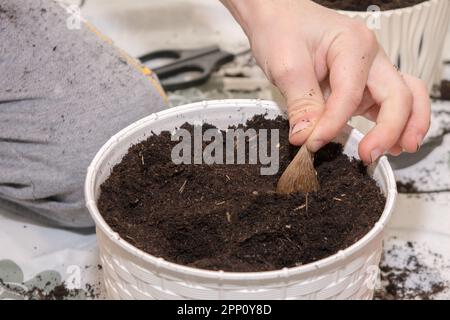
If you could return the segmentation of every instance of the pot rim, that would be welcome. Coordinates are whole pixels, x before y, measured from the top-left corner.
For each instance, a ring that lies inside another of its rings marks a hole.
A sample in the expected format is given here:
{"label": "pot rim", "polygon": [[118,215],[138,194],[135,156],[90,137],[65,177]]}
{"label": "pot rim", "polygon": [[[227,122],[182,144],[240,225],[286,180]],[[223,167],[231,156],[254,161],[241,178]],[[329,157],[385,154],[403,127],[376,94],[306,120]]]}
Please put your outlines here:
{"label": "pot rim", "polygon": [[[157,269],[166,269],[176,273],[207,279],[234,280],[249,280],[247,281],[290,277],[307,273],[332,266],[336,263],[340,263],[348,257],[357,254],[360,249],[364,247],[380,235],[391,217],[394,208],[397,192],[394,175],[386,156],[382,156],[378,161],[377,166],[381,166],[384,175],[386,174],[387,187],[385,208],[379,219],[368,233],[352,245],[325,258],[299,266],[268,271],[254,272],[241,272],[217,271],[195,268],[174,263],[147,253],[132,245],[120,237],[118,233],[112,230],[103,218],[97,207],[94,195],[96,175],[98,167],[119,142],[124,137],[132,134],[143,127],[147,126],[151,122],[162,117],[169,117],[174,116],[184,111],[190,111],[194,108],[203,108],[207,105],[215,104],[215,108],[224,108],[241,104],[244,109],[246,104],[259,105],[263,108],[280,110],[279,106],[272,101],[252,99],[226,99],[224,100],[214,100],[192,103],[168,109],[152,114],[126,127],[110,138],[101,148],[95,156],[88,168],[85,184],[85,190],[86,205],[95,223],[97,230],[99,229],[112,241],[121,248],[136,258],[152,265]],[[364,135],[357,130],[347,125],[347,130],[360,141]]]}
{"label": "pot rim", "polygon": [[[382,10],[376,13],[382,15],[386,16],[390,16],[394,14],[401,14],[405,12],[410,12],[414,10],[421,10],[425,7],[428,7],[434,4],[439,2],[443,0],[426,0],[426,1],[414,5],[401,8],[392,9],[386,10]],[[335,9],[330,9],[337,11],[341,13],[350,15],[351,16],[360,16],[364,18],[368,17],[375,14],[374,12],[362,11],[343,10]]]}

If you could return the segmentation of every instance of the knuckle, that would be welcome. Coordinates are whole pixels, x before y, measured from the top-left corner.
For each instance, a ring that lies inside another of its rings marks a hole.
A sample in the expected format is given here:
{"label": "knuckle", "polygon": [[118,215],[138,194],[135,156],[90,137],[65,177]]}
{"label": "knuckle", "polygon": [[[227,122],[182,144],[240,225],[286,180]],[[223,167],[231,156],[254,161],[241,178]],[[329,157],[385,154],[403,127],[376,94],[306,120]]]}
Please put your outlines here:
{"label": "knuckle", "polygon": [[365,45],[366,50],[370,52],[377,52],[377,51],[379,48],[378,42],[375,35],[374,35],[373,31],[367,29],[365,33],[361,34],[361,37],[365,40],[362,40]]}
{"label": "knuckle", "polygon": [[299,68],[292,63],[287,62],[279,63],[281,62],[271,63],[269,70],[270,70],[270,80],[276,85],[292,80],[292,79],[300,74],[300,72]]}
{"label": "knuckle", "polygon": [[353,33],[357,33],[358,34],[366,28],[363,22],[360,21],[355,19],[349,19],[347,23],[347,29]]}
{"label": "knuckle", "polygon": [[378,42],[375,33],[366,26],[365,23],[361,22],[362,21],[353,20],[350,24],[349,28],[351,29],[351,33],[356,36],[356,39],[358,39],[358,43],[361,45],[368,47],[371,49],[378,47]]}
{"label": "knuckle", "polygon": [[360,32],[361,36],[367,44],[372,45],[376,45],[378,42],[375,33],[371,30],[365,26],[360,30]]}
{"label": "knuckle", "polygon": [[289,105],[288,110],[288,118],[292,121],[296,122],[300,120],[309,120],[311,121],[317,118],[321,114],[321,110],[322,106],[317,100],[308,98],[303,98],[305,99],[300,99],[296,100],[291,104]]}
{"label": "knuckle", "polygon": [[316,99],[311,96],[307,96],[299,99],[294,100],[289,106],[289,113],[307,112],[312,110],[321,108],[322,104]]}
{"label": "knuckle", "polygon": [[427,83],[423,80],[419,78],[407,74],[403,74],[403,77],[408,80],[411,84],[411,89],[419,93],[420,94],[427,94],[428,96],[428,87]]}
{"label": "knuckle", "polygon": [[422,90],[425,92],[427,91],[427,83],[423,80],[419,78],[415,78],[417,83],[417,86]]}

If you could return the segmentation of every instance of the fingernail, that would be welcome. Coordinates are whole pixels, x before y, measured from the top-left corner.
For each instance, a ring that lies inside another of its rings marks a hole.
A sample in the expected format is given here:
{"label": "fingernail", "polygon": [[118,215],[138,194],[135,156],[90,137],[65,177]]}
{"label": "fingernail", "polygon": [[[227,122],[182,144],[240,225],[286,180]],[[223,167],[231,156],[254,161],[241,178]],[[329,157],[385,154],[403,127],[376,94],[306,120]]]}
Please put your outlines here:
{"label": "fingernail", "polygon": [[292,127],[291,131],[291,135],[293,135],[309,127],[310,127],[311,123],[309,120],[302,120]]}
{"label": "fingernail", "polygon": [[423,140],[423,136],[420,134],[419,133],[416,137],[417,141],[417,150],[415,151],[418,151],[419,150]]}
{"label": "fingernail", "polygon": [[396,152],[389,151],[389,154],[393,156],[399,156],[403,151],[404,153],[404,149],[400,149],[402,150],[394,151]]}
{"label": "fingernail", "polygon": [[371,154],[371,160],[373,164],[384,152],[381,149],[375,148],[377,149],[372,150],[370,156]]}
{"label": "fingernail", "polygon": [[308,149],[312,152],[316,152],[322,147],[326,144],[325,143],[323,140],[312,140],[312,141],[308,143]]}

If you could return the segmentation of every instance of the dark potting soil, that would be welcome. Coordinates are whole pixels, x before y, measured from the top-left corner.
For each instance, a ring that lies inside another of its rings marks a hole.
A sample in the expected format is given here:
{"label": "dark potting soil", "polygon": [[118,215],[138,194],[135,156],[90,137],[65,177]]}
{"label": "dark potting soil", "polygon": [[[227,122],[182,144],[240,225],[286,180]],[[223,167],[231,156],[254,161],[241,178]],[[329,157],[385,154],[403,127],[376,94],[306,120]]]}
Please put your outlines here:
{"label": "dark potting soil", "polygon": [[419,191],[414,181],[410,180],[405,182],[399,181],[396,182],[397,188],[398,193],[416,193]]}
{"label": "dark potting soil", "polygon": [[352,11],[367,11],[368,7],[373,5],[377,5],[382,10],[388,10],[409,7],[427,1],[425,0],[312,0],[319,4],[332,9]]}
{"label": "dark potting soil", "polygon": [[416,182],[412,180],[409,180],[405,181],[397,181],[396,184],[398,193],[409,194],[417,194],[415,195],[422,194],[430,194],[435,193],[450,192],[450,188],[435,189],[427,190],[423,190],[419,189]]}
{"label": "dark potting soil", "polygon": [[12,8],[8,8],[4,5],[0,5],[0,22],[6,21],[7,22],[14,21],[16,18],[16,11]]}
{"label": "dark potting soil", "polygon": [[[330,143],[317,153],[314,161],[321,187],[318,193],[281,195],[274,192],[278,179],[298,149],[288,143],[288,122],[280,117],[275,120],[267,120],[262,116],[257,116],[247,123],[246,128],[263,129],[279,128],[279,143],[280,169],[276,175],[260,176],[260,165],[238,165],[174,164],[171,160],[171,149],[178,141],[172,142],[169,131],[151,136],[145,141],[131,147],[121,162],[114,167],[110,176],[102,186],[98,206],[107,223],[124,239],[142,250],[154,255],[179,264],[206,269],[244,272],[272,270],[304,264],[329,256],[353,244],[367,233],[379,218],[384,208],[385,199],[375,181],[369,177],[363,164],[344,155],[340,144]],[[192,131],[193,127],[185,123],[182,127]],[[213,127],[205,124],[202,129]]]}

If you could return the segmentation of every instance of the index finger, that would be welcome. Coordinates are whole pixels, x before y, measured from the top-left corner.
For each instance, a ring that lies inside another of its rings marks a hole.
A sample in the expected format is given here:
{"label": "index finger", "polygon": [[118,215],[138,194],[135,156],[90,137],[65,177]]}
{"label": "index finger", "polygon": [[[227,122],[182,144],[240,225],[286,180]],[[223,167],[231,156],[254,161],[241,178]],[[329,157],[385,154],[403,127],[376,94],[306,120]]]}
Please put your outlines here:
{"label": "index finger", "polygon": [[307,146],[310,151],[315,152],[328,142],[335,138],[358,108],[362,99],[368,76],[375,54],[371,46],[361,46],[359,42],[352,39],[347,39],[343,38],[341,43],[335,43],[329,58],[330,78],[331,93],[326,102],[326,106],[324,111],[307,141]]}

